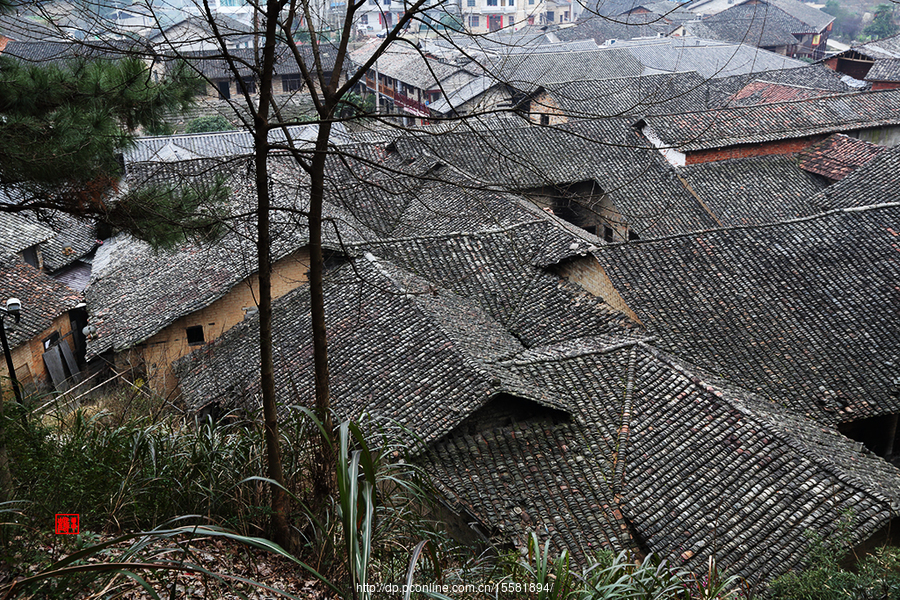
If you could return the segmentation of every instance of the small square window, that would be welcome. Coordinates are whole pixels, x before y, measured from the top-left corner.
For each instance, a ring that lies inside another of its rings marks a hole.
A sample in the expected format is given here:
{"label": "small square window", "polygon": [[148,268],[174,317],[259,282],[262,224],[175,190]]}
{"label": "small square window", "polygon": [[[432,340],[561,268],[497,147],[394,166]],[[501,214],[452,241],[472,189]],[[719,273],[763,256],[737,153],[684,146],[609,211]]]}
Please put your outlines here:
{"label": "small square window", "polygon": [[186,328],[186,332],[187,340],[189,345],[198,345],[204,343],[204,334],[202,326],[195,326]]}
{"label": "small square window", "polygon": [[469,17],[469,26],[473,28],[481,26],[480,25],[480,18],[478,15],[474,15]]}
{"label": "small square window", "polygon": [[59,342],[60,338],[60,335],[58,331],[55,331],[47,338],[43,340],[43,347],[46,352],[49,348]]}

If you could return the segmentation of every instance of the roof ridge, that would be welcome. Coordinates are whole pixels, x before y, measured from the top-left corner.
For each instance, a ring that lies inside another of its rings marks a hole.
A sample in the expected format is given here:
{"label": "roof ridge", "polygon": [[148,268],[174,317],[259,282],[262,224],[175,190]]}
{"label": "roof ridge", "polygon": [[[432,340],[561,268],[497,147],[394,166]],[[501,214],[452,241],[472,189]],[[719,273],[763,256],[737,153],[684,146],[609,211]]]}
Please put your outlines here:
{"label": "roof ridge", "polygon": [[[505,326],[488,313],[482,306],[455,292],[435,285],[429,281],[384,258],[366,252],[363,257],[377,272],[403,293],[404,299],[409,301],[412,309],[417,312],[449,341],[452,345],[449,351],[456,355],[466,366],[477,373],[486,381],[491,383],[491,388],[479,406],[483,407],[499,394],[507,394],[529,400],[541,406],[565,412],[571,416],[575,413],[558,394],[542,386],[537,388],[539,393],[531,393],[525,389],[529,382],[520,374],[509,369],[508,361],[499,361],[482,358],[472,353],[454,332],[446,327],[434,310],[418,301],[417,297],[426,295],[426,291],[416,292],[399,280],[398,275],[406,274],[413,280],[418,280],[436,296],[441,291],[449,297],[460,300],[463,304],[477,309],[504,334],[515,339]],[[443,436],[454,429],[469,415],[460,415],[460,419],[444,431]],[[458,310],[444,301],[442,306],[451,311]],[[393,274],[386,264],[400,272]]]}
{"label": "roof ridge", "polygon": [[791,224],[811,221],[841,213],[864,212],[896,207],[900,207],[900,201],[861,206],[832,209],[809,216],[793,218],[770,223],[762,223],[743,225],[739,225],[686,232],[651,239],[612,243],[606,244],[597,248],[594,253],[605,248],[640,245],[645,245],[687,237],[691,237],[724,231],[748,230],[770,228]]}
{"label": "roof ridge", "polygon": [[[587,336],[580,338],[576,338],[539,347],[529,348],[515,356],[521,356],[529,352],[533,353],[544,352],[548,354],[544,356],[537,356],[527,359],[515,358],[494,363],[503,366],[527,366],[566,359],[588,356],[609,354],[642,343],[656,341],[658,336],[646,336],[639,338],[628,339],[613,343],[600,348],[577,350],[566,353],[561,353],[557,349],[567,344],[571,344],[580,340],[598,340],[605,336]],[[549,355],[555,351],[556,355]]]}

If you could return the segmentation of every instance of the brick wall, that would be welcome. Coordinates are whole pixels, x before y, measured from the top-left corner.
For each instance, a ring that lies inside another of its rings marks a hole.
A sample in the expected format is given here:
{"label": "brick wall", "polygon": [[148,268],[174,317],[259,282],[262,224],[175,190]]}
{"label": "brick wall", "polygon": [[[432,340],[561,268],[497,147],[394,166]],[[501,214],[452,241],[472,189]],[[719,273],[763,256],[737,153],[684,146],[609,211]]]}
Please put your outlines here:
{"label": "brick wall", "polygon": [[[75,349],[71,332],[71,324],[68,311],[56,318],[50,326],[33,339],[11,350],[11,354],[17,378],[28,392],[38,388],[42,389],[52,384],[49,374],[43,362],[43,340],[48,338],[54,333],[58,333],[62,339],[61,343],[67,343],[74,354]],[[12,393],[8,378],[8,371],[4,357],[0,361],[0,375],[4,399]]]}
{"label": "brick wall", "polygon": [[567,122],[568,118],[555,100],[549,96],[546,92],[543,92],[531,100],[529,109],[531,122],[540,125],[542,120],[542,116],[546,118],[544,125],[559,125]]}
{"label": "brick wall", "polygon": [[[176,391],[178,383],[170,368],[172,362],[188,354],[203,344],[189,344],[187,337],[187,327],[202,327],[203,342],[207,343],[216,339],[245,318],[247,308],[256,309],[258,296],[258,275],[254,274],[238,284],[225,295],[208,306],[178,319],[138,346],[117,355],[116,364],[118,368],[130,371],[133,377],[145,377],[153,390],[168,397]],[[273,301],[307,282],[307,272],[309,268],[309,251],[305,248],[273,264],[272,291]]]}
{"label": "brick wall", "polygon": [[781,140],[770,142],[694,151],[686,153],[686,164],[690,165],[739,158],[746,158],[759,156],[789,154],[798,152],[823,139],[823,135],[786,140]]}
{"label": "brick wall", "polygon": [[602,299],[614,309],[623,313],[638,324],[642,324],[639,318],[627,305],[615,288],[605,271],[593,256],[587,255],[556,266],[555,270],[559,276],[578,285],[591,294]]}

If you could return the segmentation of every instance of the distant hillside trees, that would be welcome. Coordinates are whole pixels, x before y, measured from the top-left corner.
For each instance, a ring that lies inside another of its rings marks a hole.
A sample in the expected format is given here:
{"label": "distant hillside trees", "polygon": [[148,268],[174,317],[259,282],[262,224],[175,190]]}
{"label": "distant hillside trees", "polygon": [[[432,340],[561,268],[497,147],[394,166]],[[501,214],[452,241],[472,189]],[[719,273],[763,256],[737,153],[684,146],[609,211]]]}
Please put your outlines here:
{"label": "distant hillside trees", "polygon": [[863,29],[862,16],[845,8],[838,0],[828,0],[823,11],[835,17],[833,29],[834,36],[849,41],[859,37]]}
{"label": "distant hillside trees", "polygon": [[895,20],[895,6],[891,3],[883,3],[876,6],[875,15],[873,21],[865,27],[864,34],[874,39],[883,39],[897,34],[900,29]]}

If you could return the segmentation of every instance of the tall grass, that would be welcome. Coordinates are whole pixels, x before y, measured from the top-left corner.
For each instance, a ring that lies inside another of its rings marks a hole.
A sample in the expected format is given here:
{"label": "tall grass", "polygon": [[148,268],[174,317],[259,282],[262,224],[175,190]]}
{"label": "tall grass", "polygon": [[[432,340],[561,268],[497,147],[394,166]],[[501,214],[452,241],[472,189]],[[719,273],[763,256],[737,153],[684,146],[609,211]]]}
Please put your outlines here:
{"label": "tall grass", "polygon": [[[256,475],[265,471],[262,428],[255,418],[216,424],[209,420],[185,423],[173,417],[120,419],[95,410],[78,410],[55,419],[31,419],[24,424],[11,415],[7,420],[8,443],[19,500],[18,511],[9,510],[9,524],[28,528],[35,536],[17,535],[17,541],[46,539],[55,513],[80,513],[82,530],[105,531],[152,530],[147,533],[129,534],[114,541],[119,544],[137,537],[139,542],[111,557],[111,543],[59,549],[30,567],[25,563],[40,554],[21,547],[6,557],[19,564],[19,582],[5,590],[10,597],[38,593],[45,597],[79,597],[80,591],[139,586],[154,598],[156,584],[145,573],[197,573],[224,583],[231,578],[252,586],[252,581],[210,573],[189,557],[172,562],[173,548],[160,550],[145,540],[172,541],[193,531],[207,537],[216,535],[288,555],[261,538],[268,520],[268,481]],[[310,507],[306,502],[309,462],[321,425],[308,410],[290,406],[282,423],[287,487],[294,500],[291,519],[304,543],[294,561],[302,572],[319,580],[322,586],[346,598],[372,598],[373,585],[401,571],[399,556],[420,555],[419,541],[438,542],[441,534],[426,518],[429,495],[422,472],[406,460],[402,433],[388,423],[368,423],[366,433],[360,424],[344,422],[331,435],[338,451],[337,496],[329,506]],[[192,528],[172,528],[167,523],[181,515],[192,515]]]}

